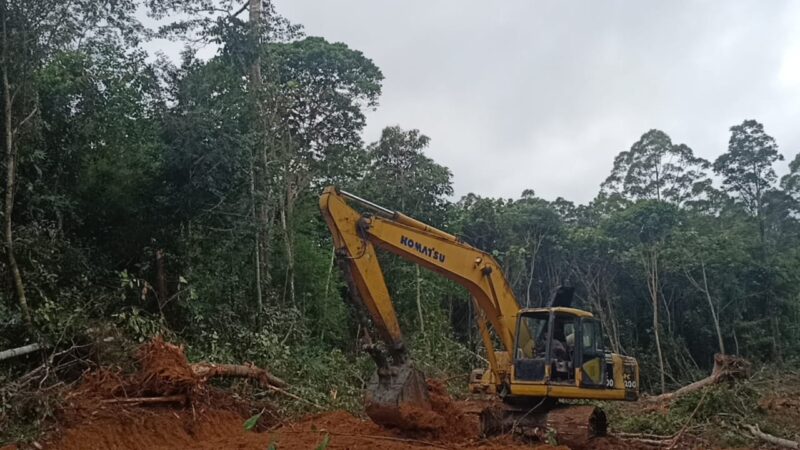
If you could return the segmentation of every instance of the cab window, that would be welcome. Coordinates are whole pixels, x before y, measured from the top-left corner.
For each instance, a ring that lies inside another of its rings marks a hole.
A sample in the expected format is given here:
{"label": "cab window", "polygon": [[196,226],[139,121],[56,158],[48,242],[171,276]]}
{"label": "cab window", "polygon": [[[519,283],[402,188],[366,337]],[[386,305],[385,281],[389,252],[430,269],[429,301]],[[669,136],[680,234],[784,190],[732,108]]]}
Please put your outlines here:
{"label": "cab window", "polygon": [[538,315],[534,316],[523,316],[520,321],[520,331],[517,344],[517,350],[516,354],[517,358],[527,358],[544,357],[546,352],[547,330],[548,319],[547,315]]}

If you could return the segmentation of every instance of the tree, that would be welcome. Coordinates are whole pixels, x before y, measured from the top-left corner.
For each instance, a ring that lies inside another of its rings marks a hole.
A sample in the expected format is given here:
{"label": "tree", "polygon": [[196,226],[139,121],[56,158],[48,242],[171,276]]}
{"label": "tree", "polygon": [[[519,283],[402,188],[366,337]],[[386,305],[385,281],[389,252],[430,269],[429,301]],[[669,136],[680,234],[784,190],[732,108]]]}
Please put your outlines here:
{"label": "tree", "polygon": [[773,138],[765,133],[763,125],[754,120],[744,120],[742,124],[731,127],[731,134],[727,152],[719,156],[713,164],[714,171],[722,177],[724,187],[745,209],[748,213],[757,218],[762,244],[765,240],[765,229],[763,217],[764,211],[764,197],[772,187],[777,177],[772,165],[777,161],[783,160],[783,156],[779,153],[777,144]]}
{"label": "tree", "polygon": [[658,360],[660,388],[663,394],[666,389],[665,377],[666,373],[664,352],[662,348],[659,313],[664,296],[663,291],[665,280],[664,253],[670,246],[673,233],[681,223],[680,211],[676,206],[658,201],[643,201],[637,203],[619,214],[610,218],[606,225],[608,233],[615,238],[624,258],[625,263],[638,269],[643,274],[647,292],[652,310],[652,331]]}
{"label": "tree", "polygon": [[29,330],[33,332],[33,324],[23,276],[15,250],[14,223],[15,202],[19,187],[19,167],[28,155],[23,153],[32,151],[34,131],[38,129],[37,121],[40,110],[40,97],[37,83],[39,71],[61,51],[89,45],[99,42],[135,42],[141,27],[133,16],[136,8],[134,0],[93,1],[89,0],[67,1],[52,0],[38,1],[23,0],[17,1],[1,0],[0,8],[0,65],[3,105],[3,149],[5,157],[5,173],[3,210],[4,248],[20,310]]}
{"label": "tree", "polygon": [[397,126],[384,128],[379,140],[367,147],[367,156],[369,160],[367,171],[360,183],[358,191],[382,205],[402,212],[413,217],[436,226],[443,226],[446,218],[446,210],[449,204],[447,199],[453,192],[450,170],[436,163],[424,154],[423,150],[428,146],[430,139],[418,130],[404,130]]}
{"label": "tree", "polygon": [[269,187],[282,194],[277,201],[287,261],[286,279],[290,299],[294,302],[294,246],[293,225],[295,204],[314,182],[341,179],[363,169],[363,145],[360,134],[365,124],[364,109],[376,105],[381,89],[382,74],[375,64],[360,52],[339,43],[329,43],[322,38],[310,37],[293,42],[269,44],[264,50],[269,69],[263,71],[271,84],[271,97],[261,108],[275,122],[269,134],[269,146],[275,147],[275,160],[282,165],[282,172]]}
{"label": "tree", "polygon": [[800,153],[798,153],[789,165],[789,173],[785,175],[781,178],[781,188],[789,195],[798,201],[800,201]]}
{"label": "tree", "polygon": [[701,195],[710,183],[704,172],[710,164],[702,158],[695,157],[691,148],[684,144],[673,144],[669,136],[662,131],[653,129],[644,134],[628,151],[623,151],[616,156],[612,172],[601,186],[601,192],[609,194],[618,193],[631,200],[652,200],[665,201],[680,205]]}

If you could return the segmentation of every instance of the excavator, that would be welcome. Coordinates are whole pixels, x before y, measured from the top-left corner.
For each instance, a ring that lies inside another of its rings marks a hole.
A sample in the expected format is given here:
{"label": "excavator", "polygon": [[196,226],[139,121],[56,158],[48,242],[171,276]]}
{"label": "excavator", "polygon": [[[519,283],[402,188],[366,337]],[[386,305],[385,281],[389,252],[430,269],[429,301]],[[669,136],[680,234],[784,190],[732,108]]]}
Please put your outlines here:
{"label": "excavator", "polygon": [[633,358],[613,353],[606,349],[601,323],[590,312],[571,307],[572,288],[561,287],[546,307],[522,308],[495,258],[451,234],[396,211],[392,211],[330,185],[321,194],[319,204],[322,215],[332,234],[337,260],[354,302],[369,320],[383,345],[373,344],[365,346],[379,367],[368,384],[365,395],[365,410],[372,420],[381,425],[403,427],[414,412],[431,408],[425,377],[410,359],[392,300],[375,251],[380,249],[439,274],[465,288],[475,306],[478,326],[489,367],[474,369],[468,378],[471,395],[495,400],[479,413],[482,432],[486,435],[511,432],[542,437],[541,430],[553,430],[561,443],[565,440],[581,443],[606,433],[607,421],[602,409],[594,406],[567,404],[560,400],[612,400],[633,401],[638,399],[639,370],[637,361]]}

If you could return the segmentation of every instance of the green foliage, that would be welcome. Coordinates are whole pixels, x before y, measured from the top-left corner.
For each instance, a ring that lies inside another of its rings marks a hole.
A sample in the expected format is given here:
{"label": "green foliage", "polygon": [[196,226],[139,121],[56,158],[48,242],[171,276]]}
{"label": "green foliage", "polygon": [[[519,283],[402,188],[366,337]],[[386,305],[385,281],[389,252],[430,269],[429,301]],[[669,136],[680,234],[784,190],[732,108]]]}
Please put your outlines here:
{"label": "green foliage", "polygon": [[777,177],[773,165],[776,161],[780,161],[784,159],[783,155],[779,153],[777,144],[773,138],[765,133],[763,125],[755,120],[745,120],[742,124],[731,127],[731,135],[727,152],[719,156],[714,163],[714,169],[716,173],[723,177],[723,186],[731,192],[737,200],[741,201],[752,215],[761,216],[763,197],[771,188]]}
{"label": "green foliage", "polygon": [[255,415],[249,418],[244,422],[243,426],[246,431],[251,431],[255,428],[262,416],[264,411],[262,409],[262,411]]}
{"label": "green foliage", "polygon": [[316,450],[326,450],[328,447],[330,443],[330,435],[326,433],[321,442],[317,445]]}
{"label": "green foliage", "polygon": [[[737,426],[742,423],[757,424],[764,429],[773,429],[775,425],[772,418],[759,408],[759,400],[769,393],[758,381],[745,380],[734,383],[714,385],[678,398],[668,405],[652,404],[651,409],[631,414],[624,404],[610,404],[603,406],[616,430],[629,433],[644,433],[670,437],[685,427],[699,426],[702,434],[714,442],[725,447],[749,446],[754,444],[754,439],[738,430]],[[712,424],[715,426],[701,426],[706,424]]]}
{"label": "green foliage", "polygon": [[711,185],[704,171],[711,165],[701,158],[695,157],[691,148],[684,144],[673,144],[669,136],[662,131],[653,129],[647,132],[627,151],[621,152],[615,159],[611,174],[602,185],[603,192],[611,192],[620,194],[632,200],[639,200],[643,199],[663,201],[680,204],[697,197]]}

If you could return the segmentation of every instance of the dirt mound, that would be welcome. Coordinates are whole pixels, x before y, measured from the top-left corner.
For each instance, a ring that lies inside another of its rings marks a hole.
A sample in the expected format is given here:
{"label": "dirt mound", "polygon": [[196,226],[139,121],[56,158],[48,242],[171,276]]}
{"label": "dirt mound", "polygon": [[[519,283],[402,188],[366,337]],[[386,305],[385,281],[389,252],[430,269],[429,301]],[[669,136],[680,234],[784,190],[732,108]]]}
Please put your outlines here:
{"label": "dirt mound", "polygon": [[[238,400],[230,393],[208,386],[205,377],[193,370],[181,347],[157,339],[142,346],[137,353],[138,371],[127,374],[117,370],[100,369],[85,373],[79,386],[67,394],[59,418],[60,431],[47,440],[43,448],[65,450],[129,450],[146,448],[156,450],[189,449],[223,449],[262,450],[274,443],[281,449],[310,449],[328,441],[328,448],[365,449],[381,448],[385,450],[447,448],[514,449],[532,448],[506,436],[489,440],[481,439],[476,405],[452,400],[442,382],[429,381],[428,388],[432,410],[409,412],[411,431],[381,427],[373,422],[342,411],[309,416],[293,422],[280,423],[270,408]],[[244,422],[259,410],[266,412],[254,431],[246,431]]]}
{"label": "dirt mound", "polygon": [[[506,436],[490,440],[481,440],[478,435],[477,415],[473,421],[464,403],[452,400],[441,383],[431,382],[429,386],[433,411],[443,423],[435,431],[422,429],[417,433],[379,427],[373,422],[342,411],[308,416],[299,420],[271,426],[278,420],[268,414],[254,431],[246,431],[243,424],[252,415],[252,406],[233,400],[229,393],[209,388],[194,392],[186,403],[149,404],[145,406],[117,401],[122,396],[134,392],[138,394],[157,392],[170,395],[195,388],[181,378],[171,376],[176,373],[163,364],[153,364],[128,377],[108,370],[87,373],[82,384],[69,395],[60,417],[61,431],[46,442],[43,448],[65,450],[130,450],[146,448],[155,450],[192,449],[202,450],[221,449],[263,450],[273,443],[280,449],[312,449],[327,441],[328,448],[362,450],[378,448],[386,450],[443,448],[515,449],[532,448]],[[170,384],[164,380],[179,380]],[[146,385],[137,385],[144,380]],[[160,345],[152,348],[166,348]]]}
{"label": "dirt mound", "polygon": [[131,374],[126,374],[121,371],[107,368],[101,368],[87,372],[82,375],[80,384],[77,390],[70,397],[101,398],[107,399],[125,397],[165,396],[179,394],[189,395],[198,390],[202,390],[200,379],[194,375],[182,347],[168,343],[157,337],[153,340],[142,345],[137,351],[138,370]]}
{"label": "dirt mound", "polygon": [[137,358],[140,368],[133,380],[139,390],[139,395],[159,395],[188,394],[198,386],[199,380],[194,374],[182,347],[163,341],[159,336],[151,341],[141,346],[137,353]]}
{"label": "dirt mound", "polygon": [[478,412],[472,403],[454,401],[447,391],[445,384],[437,380],[429,380],[428,384],[429,396],[433,410],[445,419],[445,426],[438,431],[440,436],[452,442],[456,442],[459,440],[477,440],[480,436],[480,422]]}

